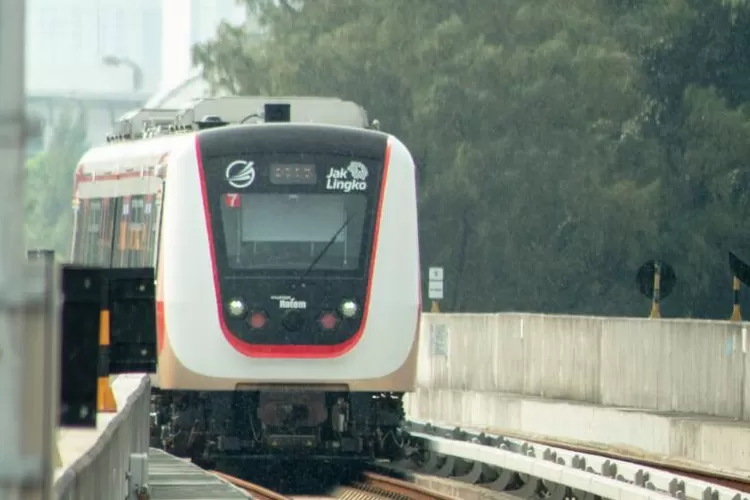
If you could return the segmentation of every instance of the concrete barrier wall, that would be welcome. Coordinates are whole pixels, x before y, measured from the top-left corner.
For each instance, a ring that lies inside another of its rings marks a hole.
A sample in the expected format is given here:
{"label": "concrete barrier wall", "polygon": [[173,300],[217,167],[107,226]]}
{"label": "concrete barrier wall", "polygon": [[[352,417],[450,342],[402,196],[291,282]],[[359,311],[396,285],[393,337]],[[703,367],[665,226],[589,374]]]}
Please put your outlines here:
{"label": "concrete barrier wall", "polygon": [[131,453],[147,453],[149,444],[150,392],[150,377],[143,375],[126,375],[120,377],[127,383],[126,377],[139,377],[140,381],[136,389],[129,397],[118,413],[109,423],[92,448],[71,466],[55,481],[55,498],[62,500],[122,500],[128,496],[126,475],[129,469],[129,460]]}
{"label": "concrete barrier wall", "polygon": [[515,394],[578,401],[617,407],[629,407],[673,412],[702,414],[750,420],[750,368],[746,353],[746,323],[673,319],[652,320],[648,319],[509,314],[425,314],[422,321],[418,373],[419,393],[434,390],[472,391]]}

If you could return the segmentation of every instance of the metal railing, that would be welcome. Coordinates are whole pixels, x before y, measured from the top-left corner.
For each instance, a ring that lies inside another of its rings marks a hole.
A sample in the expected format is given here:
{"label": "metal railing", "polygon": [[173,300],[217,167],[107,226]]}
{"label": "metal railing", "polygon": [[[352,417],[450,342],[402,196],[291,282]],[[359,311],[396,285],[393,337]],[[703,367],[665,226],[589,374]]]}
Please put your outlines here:
{"label": "metal railing", "polygon": [[98,438],[96,444],[68,468],[55,482],[55,498],[61,500],[121,500],[129,496],[128,477],[130,455],[136,453],[147,453],[149,444],[150,395],[150,379],[148,375],[124,375],[142,377],[139,386],[130,396],[117,414],[110,422]]}

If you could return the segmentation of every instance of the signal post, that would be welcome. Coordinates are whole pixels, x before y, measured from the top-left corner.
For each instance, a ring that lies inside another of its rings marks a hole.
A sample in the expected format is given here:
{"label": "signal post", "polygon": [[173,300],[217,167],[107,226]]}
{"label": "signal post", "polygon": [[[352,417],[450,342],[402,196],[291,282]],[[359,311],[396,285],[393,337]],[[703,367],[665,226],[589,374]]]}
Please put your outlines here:
{"label": "signal post", "polygon": [[729,266],[732,274],[733,302],[732,312],[730,317],[730,321],[742,321],[742,317],[740,309],[740,292],[741,284],[748,286],[750,286],[750,266],[746,262],[739,258],[736,254],[729,252]]}

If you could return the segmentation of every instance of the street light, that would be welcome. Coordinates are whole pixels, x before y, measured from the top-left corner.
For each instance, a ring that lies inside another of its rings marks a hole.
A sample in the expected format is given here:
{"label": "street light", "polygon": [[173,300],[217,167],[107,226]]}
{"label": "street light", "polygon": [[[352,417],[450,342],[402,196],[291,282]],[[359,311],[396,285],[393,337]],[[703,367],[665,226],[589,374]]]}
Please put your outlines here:
{"label": "street light", "polygon": [[122,58],[110,55],[103,58],[102,61],[105,65],[112,67],[127,66],[131,68],[133,73],[133,90],[137,91],[141,90],[143,83],[143,72],[139,65],[131,60],[126,58]]}

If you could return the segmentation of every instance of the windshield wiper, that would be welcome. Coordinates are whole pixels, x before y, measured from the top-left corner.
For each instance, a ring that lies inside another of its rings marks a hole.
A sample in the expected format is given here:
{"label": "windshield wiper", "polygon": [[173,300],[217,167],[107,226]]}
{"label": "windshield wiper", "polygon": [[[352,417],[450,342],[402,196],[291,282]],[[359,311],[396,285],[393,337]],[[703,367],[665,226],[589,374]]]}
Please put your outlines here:
{"label": "windshield wiper", "polygon": [[356,213],[357,212],[352,212],[338,229],[333,235],[323,248],[313,260],[308,267],[300,277],[297,284],[300,284],[330,248],[334,243],[336,239],[344,229],[349,223]]}

